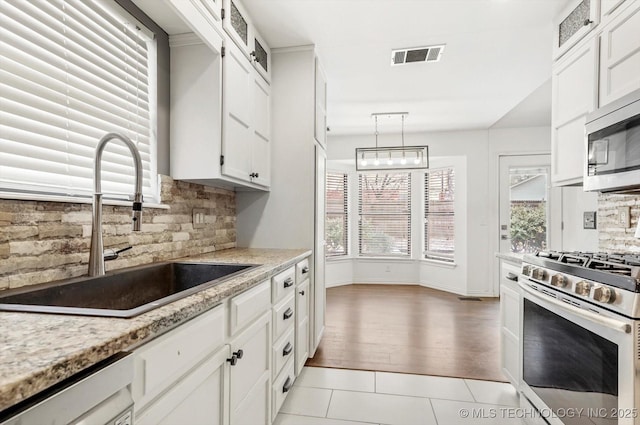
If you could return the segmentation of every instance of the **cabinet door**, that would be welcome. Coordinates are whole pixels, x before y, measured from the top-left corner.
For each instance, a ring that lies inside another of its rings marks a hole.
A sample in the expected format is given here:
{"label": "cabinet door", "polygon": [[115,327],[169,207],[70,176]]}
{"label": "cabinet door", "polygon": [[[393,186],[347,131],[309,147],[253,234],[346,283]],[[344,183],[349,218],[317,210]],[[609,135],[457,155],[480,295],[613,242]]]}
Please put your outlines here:
{"label": "cabinet door", "polygon": [[224,30],[241,50],[247,58],[253,49],[253,38],[251,21],[248,14],[239,0],[223,0],[223,7],[224,11],[223,26]]}
{"label": "cabinet door", "polygon": [[252,89],[253,107],[253,117],[252,154],[252,182],[267,187],[270,185],[271,152],[270,120],[271,102],[271,88],[262,77],[255,73],[253,79]]}
{"label": "cabinet door", "polygon": [[[501,338],[501,365],[504,373],[515,387],[518,388],[520,380],[520,355],[519,322],[520,301],[521,297],[515,286],[508,286],[501,283],[500,296]],[[518,333],[513,333],[514,326]]]}
{"label": "cabinet door", "polygon": [[561,185],[581,183],[583,178],[585,155],[585,141],[584,126],[587,114],[595,109],[597,97],[597,41],[595,38],[583,44],[555,64],[552,73],[552,184]]}
{"label": "cabinet door", "polygon": [[266,81],[270,83],[271,69],[271,51],[270,49],[262,37],[258,34],[254,27],[253,34],[253,47],[250,54],[253,60],[255,68]]}
{"label": "cabinet door", "polygon": [[317,57],[315,59],[315,135],[315,139],[324,147],[326,147],[326,133],[327,129],[326,116],[326,106],[327,86],[326,77]]}
{"label": "cabinet door", "polygon": [[253,95],[254,73],[252,66],[239,49],[232,43],[226,43],[226,54],[223,59],[223,124],[222,153],[224,160],[222,167],[222,174],[245,181],[251,181],[252,165],[252,136],[253,130],[252,126],[253,114],[252,99]]}
{"label": "cabinet door", "polygon": [[299,375],[308,357],[309,349],[309,295],[310,283],[308,279],[296,287],[296,312],[299,314],[296,316],[295,351],[295,368],[296,376]]}
{"label": "cabinet door", "polygon": [[237,353],[242,349],[242,358],[238,359],[236,365],[230,366],[229,392],[230,412],[230,425],[249,425],[270,424],[270,382],[271,340],[271,312],[262,316],[230,344],[232,353]]}
{"label": "cabinet door", "polygon": [[599,101],[601,107],[635,90],[640,88],[640,2],[636,2],[613,19],[602,32],[600,44],[600,96]]}
{"label": "cabinet door", "polygon": [[600,19],[599,6],[600,0],[571,0],[558,16],[554,23],[554,35],[553,56],[555,60],[567,52],[593,29],[598,25]]}
{"label": "cabinet door", "polygon": [[226,407],[226,391],[225,386],[228,382],[228,376],[229,368],[226,360],[229,356],[229,346],[225,345],[222,349],[213,354],[203,363],[175,385],[152,404],[140,415],[136,417],[135,423],[141,425],[165,425],[182,424],[205,425],[222,425],[227,423],[225,416],[227,412]]}

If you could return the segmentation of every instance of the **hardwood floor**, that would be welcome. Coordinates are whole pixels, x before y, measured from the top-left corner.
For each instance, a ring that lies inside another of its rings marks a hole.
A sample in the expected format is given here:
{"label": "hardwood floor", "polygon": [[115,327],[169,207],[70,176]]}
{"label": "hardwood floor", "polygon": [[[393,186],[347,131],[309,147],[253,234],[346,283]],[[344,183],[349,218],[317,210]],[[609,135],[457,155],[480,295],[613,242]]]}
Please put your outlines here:
{"label": "hardwood floor", "polygon": [[500,368],[499,302],[497,298],[483,298],[478,301],[461,301],[457,295],[418,286],[402,285],[348,285],[327,289],[326,324],[324,335],[314,358],[308,360],[306,365],[328,367],[444,376],[497,381],[507,381]]}

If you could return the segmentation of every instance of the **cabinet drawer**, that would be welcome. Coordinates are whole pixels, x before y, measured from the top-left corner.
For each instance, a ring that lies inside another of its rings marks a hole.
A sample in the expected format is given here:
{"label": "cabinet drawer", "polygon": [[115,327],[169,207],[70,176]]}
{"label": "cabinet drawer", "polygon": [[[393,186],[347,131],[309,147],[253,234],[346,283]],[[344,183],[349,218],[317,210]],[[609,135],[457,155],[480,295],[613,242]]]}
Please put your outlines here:
{"label": "cabinet drawer", "polygon": [[291,327],[293,327],[295,320],[295,298],[293,293],[284,300],[273,309],[273,324],[274,328],[273,337],[275,341]]}
{"label": "cabinet drawer", "polygon": [[301,261],[296,264],[296,282],[299,284],[309,277],[310,273],[309,259],[308,258]]}
{"label": "cabinet drawer", "polygon": [[293,266],[288,269],[280,273],[272,278],[272,300],[274,304],[287,295],[293,292],[295,287],[295,268]]}
{"label": "cabinet drawer", "polygon": [[290,360],[285,368],[279,377],[274,381],[272,398],[273,402],[272,416],[274,419],[277,414],[293,385],[295,379],[294,370],[294,362]]}
{"label": "cabinet drawer", "polygon": [[269,281],[265,281],[257,286],[235,297],[230,300],[230,332],[232,335],[250,323],[255,318],[262,314],[270,308],[271,304],[270,285]]}
{"label": "cabinet drawer", "polygon": [[274,343],[272,356],[273,358],[273,371],[272,376],[275,378],[280,372],[289,359],[295,356],[295,350],[294,329],[293,327],[288,331],[278,340]]}
{"label": "cabinet drawer", "polygon": [[137,406],[141,407],[154,398],[188,371],[215,350],[222,346],[225,340],[225,314],[224,305],[220,305],[212,310],[182,325],[178,328],[154,340],[135,351],[136,359],[136,369],[133,387],[134,398]]}

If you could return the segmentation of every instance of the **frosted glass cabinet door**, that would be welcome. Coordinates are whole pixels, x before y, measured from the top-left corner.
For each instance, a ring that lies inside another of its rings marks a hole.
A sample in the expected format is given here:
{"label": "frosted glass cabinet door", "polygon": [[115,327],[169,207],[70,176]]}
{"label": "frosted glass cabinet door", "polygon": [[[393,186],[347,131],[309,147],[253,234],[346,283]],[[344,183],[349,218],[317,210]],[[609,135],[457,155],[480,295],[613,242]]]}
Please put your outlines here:
{"label": "frosted glass cabinet door", "polygon": [[239,48],[240,48],[247,58],[253,49],[253,31],[249,15],[248,14],[239,0],[223,0],[224,17],[223,20],[223,27],[225,31]]}

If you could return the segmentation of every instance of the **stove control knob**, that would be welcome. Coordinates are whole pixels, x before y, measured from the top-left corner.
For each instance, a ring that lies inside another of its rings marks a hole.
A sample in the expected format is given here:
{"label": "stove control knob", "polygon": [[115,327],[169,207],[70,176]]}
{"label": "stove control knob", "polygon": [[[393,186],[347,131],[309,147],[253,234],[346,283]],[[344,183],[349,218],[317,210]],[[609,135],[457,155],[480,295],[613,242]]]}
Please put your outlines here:
{"label": "stove control knob", "polygon": [[551,279],[551,285],[562,288],[566,287],[569,283],[569,279],[564,275],[559,273],[554,275]]}
{"label": "stove control knob", "polygon": [[575,293],[579,295],[585,296],[589,296],[592,285],[591,283],[585,281],[581,281],[576,283],[575,288]]}
{"label": "stove control knob", "polygon": [[531,273],[531,277],[537,280],[541,280],[542,281],[546,280],[547,276],[547,274],[546,270],[539,268],[535,268]]}
{"label": "stove control knob", "polygon": [[601,287],[601,286],[594,289],[593,299],[600,302],[605,303],[612,303],[615,301],[616,297],[615,291],[613,289],[606,287]]}
{"label": "stove control knob", "polygon": [[528,276],[530,275],[531,270],[531,266],[527,265],[524,265],[522,268],[522,274]]}

